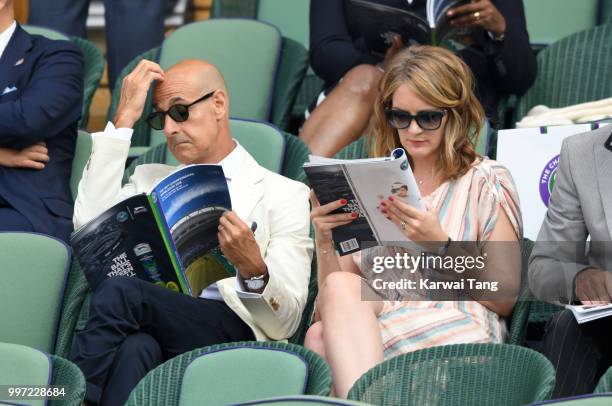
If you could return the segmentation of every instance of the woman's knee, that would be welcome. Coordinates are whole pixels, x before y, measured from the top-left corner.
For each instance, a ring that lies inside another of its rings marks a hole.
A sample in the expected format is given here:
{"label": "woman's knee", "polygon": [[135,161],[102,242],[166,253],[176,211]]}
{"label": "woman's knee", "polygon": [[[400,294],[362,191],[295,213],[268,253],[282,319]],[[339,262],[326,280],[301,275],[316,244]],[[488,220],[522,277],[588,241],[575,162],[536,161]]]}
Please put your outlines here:
{"label": "woman's knee", "polygon": [[358,275],[348,272],[333,272],[326,277],[321,287],[319,294],[318,301],[320,305],[320,310],[327,306],[334,305],[349,305],[354,304],[360,301],[361,283],[361,279]]}
{"label": "woman's knee", "polygon": [[323,357],[325,354],[324,344],[323,337],[323,325],[320,321],[311,325],[307,332],[305,337],[304,346],[314,351]]}
{"label": "woman's knee", "polygon": [[348,71],[344,77],[341,83],[342,86],[355,97],[373,99],[377,95],[378,83],[382,75],[381,71],[376,66],[363,64],[355,67]]}

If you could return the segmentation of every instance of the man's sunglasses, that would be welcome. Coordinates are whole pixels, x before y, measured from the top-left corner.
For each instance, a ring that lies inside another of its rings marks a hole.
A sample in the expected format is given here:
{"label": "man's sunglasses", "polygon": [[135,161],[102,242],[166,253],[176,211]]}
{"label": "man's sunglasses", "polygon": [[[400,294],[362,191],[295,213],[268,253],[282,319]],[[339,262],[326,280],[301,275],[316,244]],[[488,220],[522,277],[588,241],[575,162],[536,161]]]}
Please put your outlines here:
{"label": "man's sunglasses", "polygon": [[159,130],[163,130],[165,123],[165,117],[167,113],[175,122],[185,122],[189,117],[189,109],[190,107],[211,97],[215,91],[206,94],[188,105],[177,104],[172,106],[166,111],[155,111],[150,114],[147,119],[148,124],[152,129]]}
{"label": "man's sunglasses", "polygon": [[386,119],[390,126],[396,129],[403,129],[408,128],[411,124],[413,119],[415,120],[420,128],[427,131],[436,130],[440,127],[443,117],[446,113],[446,110],[422,111],[414,115],[402,110],[387,108],[385,112]]}

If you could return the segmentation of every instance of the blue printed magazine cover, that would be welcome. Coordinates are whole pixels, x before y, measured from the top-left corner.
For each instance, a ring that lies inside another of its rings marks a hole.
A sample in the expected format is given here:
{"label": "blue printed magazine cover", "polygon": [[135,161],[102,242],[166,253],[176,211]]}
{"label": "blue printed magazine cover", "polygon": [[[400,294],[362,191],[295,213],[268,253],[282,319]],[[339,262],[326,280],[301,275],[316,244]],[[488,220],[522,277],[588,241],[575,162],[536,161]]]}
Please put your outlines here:
{"label": "blue printed magazine cover", "polygon": [[220,253],[217,233],[220,216],[232,207],[227,183],[221,165],[190,165],[180,169],[158,182],[149,195],[142,194],[131,197],[115,205],[73,233],[70,243],[91,288],[95,289],[104,279],[117,276],[136,277],[187,294],[198,296],[204,288],[221,279],[234,275],[233,268]]}
{"label": "blue printed magazine cover", "polygon": [[399,148],[392,151],[390,157],[380,158],[345,160],[320,157],[311,155],[308,163],[304,164],[305,173],[321,205],[345,198],[349,203],[331,213],[343,213],[356,212],[359,216],[351,223],[334,228],[332,233],[336,249],[341,256],[364,249],[366,243],[375,243],[381,245],[407,241],[406,237],[377,210],[379,200],[392,194],[407,203],[422,210],[424,206],[405,151]]}

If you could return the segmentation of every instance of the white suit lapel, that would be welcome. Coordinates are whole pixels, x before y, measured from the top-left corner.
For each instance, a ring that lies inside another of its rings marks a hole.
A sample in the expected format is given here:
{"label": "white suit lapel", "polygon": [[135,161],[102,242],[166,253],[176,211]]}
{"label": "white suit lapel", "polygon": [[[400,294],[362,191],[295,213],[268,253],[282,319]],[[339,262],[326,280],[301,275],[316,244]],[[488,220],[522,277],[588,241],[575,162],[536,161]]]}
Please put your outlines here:
{"label": "white suit lapel", "polygon": [[242,157],[240,168],[231,180],[232,184],[231,191],[232,209],[243,221],[247,220],[258,203],[262,200],[264,191],[262,183],[263,177],[263,170],[247,152],[245,151]]}

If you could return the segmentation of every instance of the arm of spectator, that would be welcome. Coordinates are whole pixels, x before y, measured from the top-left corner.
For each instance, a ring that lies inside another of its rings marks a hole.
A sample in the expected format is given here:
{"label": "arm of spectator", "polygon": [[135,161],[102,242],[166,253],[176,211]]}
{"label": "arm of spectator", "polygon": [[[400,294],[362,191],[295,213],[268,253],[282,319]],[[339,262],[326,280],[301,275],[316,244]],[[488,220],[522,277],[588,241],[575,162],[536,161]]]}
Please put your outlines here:
{"label": "arm of spectator", "polygon": [[350,69],[361,64],[375,65],[380,59],[368,53],[361,51],[355,47],[347,26],[345,12],[345,0],[311,0],[310,11],[310,61],[315,73],[328,83],[337,82]]}
{"label": "arm of spectator", "polygon": [[44,142],[40,142],[20,150],[5,148],[0,148],[0,166],[4,167],[30,169],[40,170],[44,169],[45,165],[49,160],[48,151]]}
{"label": "arm of spectator", "polygon": [[81,113],[83,93],[83,58],[79,49],[69,41],[53,41],[53,45],[49,49],[41,58],[26,89],[25,88],[18,99],[0,104],[0,147],[23,148],[55,136],[63,129],[78,121]]}
{"label": "arm of spectator", "polygon": [[281,193],[285,196],[292,196],[292,199],[274,199],[275,208],[270,212],[270,239],[263,258],[268,271],[268,281],[262,293],[254,298],[242,299],[243,303],[250,313],[254,321],[271,339],[279,340],[288,338],[295,332],[300,322],[307,301],[312,257],[312,240],[309,236],[310,228],[308,197],[308,190],[303,184],[295,184],[295,191],[283,184],[284,189],[275,193]]}
{"label": "arm of spectator", "polygon": [[490,60],[490,68],[493,73],[494,82],[498,84],[498,89],[508,93],[519,94],[525,93],[535,81],[537,72],[537,60],[531,47],[527,30],[525,13],[522,1],[506,0],[496,0],[495,4],[506,20],[506,29],[503,42],[499,45],[500,49]]}
{"label": "arm of spectator", "polygon": [[[528,90],[535,80],[537,69],[537,62],[529,41],[523,3],[512,0],[478,0],[453,9],[449,11],[449,17],[452,17],[451,23],[457,27],[479,27],[486,31],[484,35],[484,51],[488,60],[488,69],[492,75],[497,88],[505,93],[522,94]],[[502,41],[496,41],[494,37],[504,37]]]}
{"label": "arm of spectator", "polygon": [[530,289],[539,300],[555,303],[568,304],[574,296],[574,280],[580,272],[590,267],[585,256],[586,241],[588,234],[579,199],[570,169],[572,164],[570,152],[565,140],[562,145],[560,159],[554,189],[549,202],[549,206],[529,261],[529,277]]}
{"label": "arm of spectator", "polygon": [[[134,182],[130,181],[123,188],[121,184],[124,170],[129,151],[133,125],[142,114],[149,89],[153,82],[163,80],[163,71],[159,65],[151,61],[143,60],[134,69],[130,74],[125,77],[122,84],[120,100],[114,120],[114,124],[109,122],[104,132],[92,134],[93,139],[92,152],[79,184],[77,197],[75,203],[73,221],[76,229],[94,218],[113,205],[139,192]],[[134,174],[130,180],[138,175],[138,167]]]}

